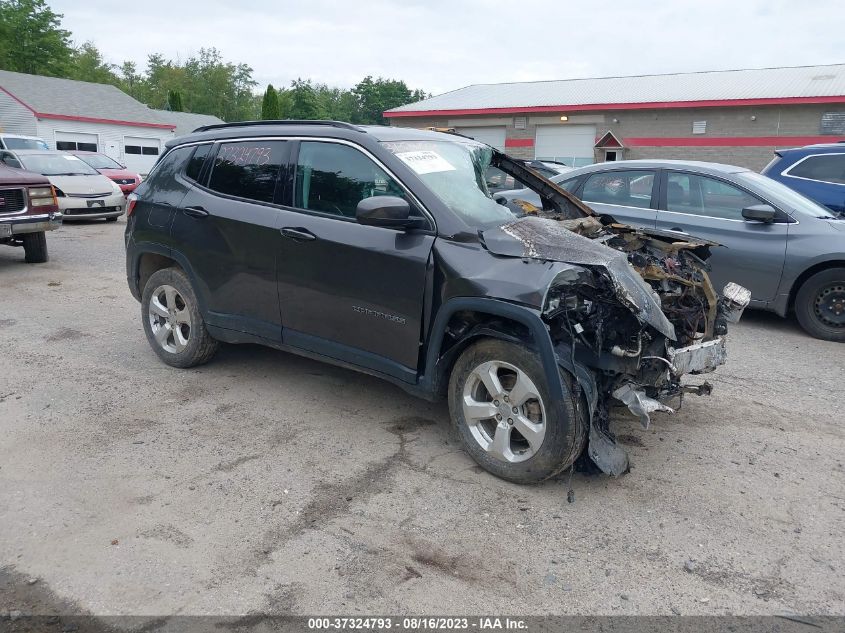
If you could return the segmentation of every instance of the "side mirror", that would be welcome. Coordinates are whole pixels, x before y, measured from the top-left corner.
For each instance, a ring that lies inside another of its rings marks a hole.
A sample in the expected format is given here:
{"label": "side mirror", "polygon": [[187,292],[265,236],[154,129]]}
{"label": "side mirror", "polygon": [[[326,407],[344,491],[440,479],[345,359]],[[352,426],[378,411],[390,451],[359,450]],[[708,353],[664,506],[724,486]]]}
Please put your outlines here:
{"label": "side mirror", "polygon": [[410,217],[410,204],[402,198],[394,196],[373,196],[359,201],[356,210],[356,219],[359,224],[397,229],[406,228],[415,224],[416,220]]}
{"label": "side mirror", "polygon": [[744,208],[742,211],[742,217],[746,220],[764,223],[768,224],[773,222],[777,214],[776,210],[771,206],[767,204],[760,204]]}

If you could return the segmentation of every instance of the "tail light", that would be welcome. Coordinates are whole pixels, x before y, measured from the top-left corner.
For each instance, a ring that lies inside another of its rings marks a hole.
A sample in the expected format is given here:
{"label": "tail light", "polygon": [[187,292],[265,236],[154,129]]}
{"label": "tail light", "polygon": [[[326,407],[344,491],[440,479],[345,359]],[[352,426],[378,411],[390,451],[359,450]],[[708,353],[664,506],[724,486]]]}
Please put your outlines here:
{"label": "tail light", "polygon": [[29,207],[34,211],[49,212],[54,212],[58,210],[58,203],[55,189],[51,186],[43,186],[39,187],[28,187]]}
{"label": "tail light", "polygon": [[133,214],[136,204],[138,200],[138,196],[132,192],[127,198],[126,214],[127,218]]}

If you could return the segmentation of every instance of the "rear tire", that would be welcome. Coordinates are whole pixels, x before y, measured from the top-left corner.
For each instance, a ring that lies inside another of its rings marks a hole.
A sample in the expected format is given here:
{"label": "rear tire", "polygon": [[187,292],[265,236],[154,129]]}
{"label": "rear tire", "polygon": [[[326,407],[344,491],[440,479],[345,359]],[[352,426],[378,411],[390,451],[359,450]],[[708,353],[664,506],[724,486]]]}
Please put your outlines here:
{"label": "rear tire", "polygon": [[845,268],[839,267],[823,270],[814,274],[803,283],[796,296],[794,308],[797,319],[802,328],[813,337],[834,342],[845,342]]}
{"label": "rear tire", "polygon": [[456,361],[449,381],[449,404],[451,417],[468,453],[483,468],[494,475],[515,483],[526,484],[536,483],[553,477],[572,465],[584,450],[589,425],[584,402],[577,407],[572,397],[572,376],[563,371],[553,378],[562,380],[566,397],[557,407],[550,397],[547,380],[542,364],[537,354],[519,345],[495,339],[483,339],[467,348]]}
{"label": "rear tire", "polygon": [[43,263],[49,260],[45,231],[22,234],[23,247],[25,252],[25,261],[28,263]]}
{"label": "rear tire", "polygon": [[168,268],[152,273],[142,292],[142,320],[145,333],[150,344],[159,357],[168,365],[180,368],[188,368],[203,364],[210,360],[218,349],[219,344],[207,331],[194,291],[186,274],[180,268]]}

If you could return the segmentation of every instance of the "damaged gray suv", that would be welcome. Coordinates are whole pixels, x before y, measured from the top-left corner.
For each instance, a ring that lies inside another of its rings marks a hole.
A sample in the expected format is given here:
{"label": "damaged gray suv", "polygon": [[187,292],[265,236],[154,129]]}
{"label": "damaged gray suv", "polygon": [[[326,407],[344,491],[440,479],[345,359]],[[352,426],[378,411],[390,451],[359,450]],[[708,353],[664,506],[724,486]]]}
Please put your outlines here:
{"label": "damaged gray suv", "polygon": [[[612,433],[612,406],[623,403],[647,426],[651,415],[685,392],[710,393],[710,384],[681,384],[682,375],[708,373],[724,362],[727,325],[737,320],[750,299],[747,290],[730,283],[719,297],[706,273],[710,244],[665,233],[633,229],[597,214],[565,190],[489,146],[455,135],[399,128],[302,121],[262,122],[207,126],[171,142],[146,181],[128,198],[126,239],[128,284],[141,306],[141,318],[150,346],[167,365],[186,368],[209,361],[220,343],[258,343],[374,374],[426,399],[448,398],[451,417],[469,455],[491,473],[517,483],[537,482],[561,473],[585,453],[607,474],[626,472],[629,460]],[[538,191],[543,207],[536,215],[517,219],[489,195],[483,174],[491,164]]]}

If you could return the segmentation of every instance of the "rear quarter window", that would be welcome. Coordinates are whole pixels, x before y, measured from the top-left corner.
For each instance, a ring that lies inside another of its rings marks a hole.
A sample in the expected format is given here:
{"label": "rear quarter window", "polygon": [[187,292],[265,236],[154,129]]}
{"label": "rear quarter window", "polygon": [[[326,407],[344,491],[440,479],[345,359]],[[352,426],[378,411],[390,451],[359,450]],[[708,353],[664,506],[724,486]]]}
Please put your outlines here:
{"label": "rear quarter window", "polygon": [[811,155],[799,161],[786,171],[785,175],[804,179],[837,184],[845,184],[845,153],[837,154]]}

